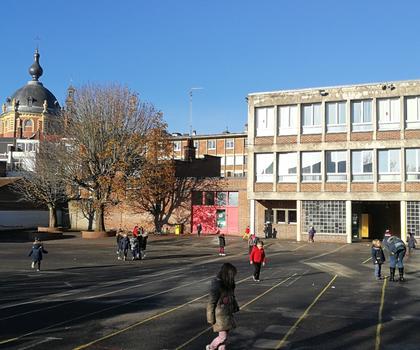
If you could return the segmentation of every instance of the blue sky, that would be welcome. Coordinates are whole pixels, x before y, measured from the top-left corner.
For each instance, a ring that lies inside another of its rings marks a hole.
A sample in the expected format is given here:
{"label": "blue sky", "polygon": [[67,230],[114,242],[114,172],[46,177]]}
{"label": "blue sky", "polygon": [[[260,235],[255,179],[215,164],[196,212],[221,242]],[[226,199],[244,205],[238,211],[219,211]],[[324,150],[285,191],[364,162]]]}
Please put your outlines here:
{"label": "blue sky", "polygon": [[38,37],[44,76],[40,79],[63,103],[67,87],[71,82],[76,87],[90,82],[99,83],[118,82],[139,93],[142,98],[162,110],[170,131],[189,132],[189,101],[188,92],[191,87],[204,87],[204,90],[196,91],[193,98],[193,127],[199,134],[216,133],[228,129],[233,132],[242,131],[247,117],[246,94],[254,92],[420,78],[420,23],[418,19],[420,1],[360,0],[345,1],[281,0],[258,1],[238,0],[83,0],[63,1],[38,0],[34,1],[11,1],[3,7],[0,29],[2,35],[0,97],[2,101],[30,79],[26,69],[31,65]]}

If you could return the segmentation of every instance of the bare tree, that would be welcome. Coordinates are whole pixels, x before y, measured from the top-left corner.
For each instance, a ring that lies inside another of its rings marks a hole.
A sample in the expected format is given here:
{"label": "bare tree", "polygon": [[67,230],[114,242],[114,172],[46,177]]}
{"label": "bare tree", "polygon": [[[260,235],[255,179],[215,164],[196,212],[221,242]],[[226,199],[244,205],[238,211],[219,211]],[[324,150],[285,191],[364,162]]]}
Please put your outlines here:
{"label": "bare tree", "polygon": [[34,164],[34,170],[22,172],[22,178],[13,185],[14,190],[22,195],[25,200],[30,201],[41,206],[44,205],[49,209],[49,227],[53,228],[57,226],[57,209],[61,208],[66,203],[68,199],[65,182],[58,172],[60,166],[59,161],[56,156],[59,152],[59,144],[46,141],[41,141]]}
{"label": "bare tree", "polygon": [[128,179],[141,172],[145,150],[145,143],[144,136],[152,129],[165,127],[161,114],[150,104],[140,102],[138,95],[132,92],[127,88],[116,85],[105,86],[93,85],[88,85],[76,90],[70,106],[68,106],[65,117],[64,139],[67,143],[67,150],[62,156],[62,170],[63,176],[69,184],[74,185],[87,192],[92,201],[95,212],[95,231],[105,231],[104,212],[107,207],[118,203],[120,199],[125,197],[126,184]]}

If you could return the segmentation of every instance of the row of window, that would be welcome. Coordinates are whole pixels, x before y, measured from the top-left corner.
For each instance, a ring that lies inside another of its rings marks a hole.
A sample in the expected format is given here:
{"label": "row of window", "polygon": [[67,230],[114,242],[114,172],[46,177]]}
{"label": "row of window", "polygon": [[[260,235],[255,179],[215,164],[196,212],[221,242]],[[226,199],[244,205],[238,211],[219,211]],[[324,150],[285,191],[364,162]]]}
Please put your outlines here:
{"label": "row of window", "polygon": [[[333,182],[343,182],[347,181],[348,171],[348,164],[351,164],[350,175],[351,173],[351,180],[356,182],[363,181],[372,182],[374,178],[373,165],[375,161],[377,165],[378,181],[399,181],[403,180],[401,176],[401,149],[382,149],[380,150],[354,150],[350,152],[350,160],[347,151],[325,151],[325,159],[323,159],[322,152],[318,151],[314,152],[301,152],[300,156],[301,182],[320,182],[322,179],[322,172],[324,171],[326,175],[326,181]],[[277,153],[278,161],[277,165],[278,182],[297,182],[298,152]],[[260,153],[255,155],[255,173],[257,182],[273,182],[274,168],[274,153]],[[405,163],[405,179],[408,181],[420,181],[420,148],[407,149],[403,152]]]}
{"label": "row of window", "polygon": [[[401,114],[405,116],[406,128],[420,128],[420,96],[404,97],[404,112],[401,112],[401,98],[376,99],[377,122],[378,130],[396,130],[400,129],[400,124]],[[374,129],[372,114],[374,109],[372,108],[373,100],[372,99],[350,101],[350,109],[351,131],[370,131]],[[327,132],[345,132],[347,129],[347,101],[325,102],[325,123]],[[323,123],[321,103],[301,104],[301,132],[304,134],[322,133]],[[278,135],[294,135],[298,134],[298,105],[285,105],[277,107]],[[255,116],[256,136],[274,136],[275,107],[260,107],[255,109]]]}
{"label": "row of window", "polygon": [[192,205],[208,205],[225,206],[229,205],[230,206],[238,206],[238,192],[219,192],[207,191],[203,192],[199,191],[194,191],[192,194]]}
{"label": "row of window", "polygon": [[267,222],[279,224],[296,224],[297,222],[297,213],[296,209],[276,209],[274,210],[266,209],[264,213],[265,222]]}
{"label": "row of window", "polygon": [[[231,139],[226,139],[224,140],[225,144],[225,149],[233,149],[235,144],[235,140],[233,138]],[[210,139],[212,140],[207,140],[207,149],[210,150],[215,150],[216,148],[216,140],[214,139]],[[181,146],[182,142],[180,141],[175,141],[173,142],[174,146],[174,151],[181,151]],[[194,147],[198,150],[199,145],[199,141],[198,140],[194,140]],[[245,141],[246,143],[246,138]]]}
{"label": "row of window", "polygon": [[228,165],[242,165],[247,164],[247,156],[241,155],[238,155],[234,156],[225,156],[227,157],[222,156],[221,159],[221,163],[222,167],[224,165],[230,166]]}

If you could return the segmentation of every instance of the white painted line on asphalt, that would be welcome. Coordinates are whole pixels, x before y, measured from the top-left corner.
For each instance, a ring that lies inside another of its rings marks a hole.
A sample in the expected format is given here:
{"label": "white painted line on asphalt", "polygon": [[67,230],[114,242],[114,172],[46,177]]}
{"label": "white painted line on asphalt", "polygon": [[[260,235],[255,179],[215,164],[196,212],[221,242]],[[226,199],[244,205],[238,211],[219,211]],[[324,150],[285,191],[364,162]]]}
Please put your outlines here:
{"label": "white painted line on asphalt", "polygon": [[57,340],[61,340],[64,338],[48,337],[43,339],[32,343],[26,346],[18,348],[17,350],[25,350],[33,348],[45,343]]}
{"label": "white painted line on asphalt", "polygon": [[362,264],[364,264],[371,260],[372,258],[373,257],[369,257],[369,258],[362,262]]}
{"label": "white painted line on asphalt", "polygon": [[306,262],[312,260],[328,255],[332,254],[346,247],[347,247],[347,245],[343,245],[331,251],[320,254],[306,259],[301,260],[300,262]]}
{"label": "white painted line on asphalt", "polygon": [[304,263],[316,269],[333,275],[337,275],[341,277],[351,278],[355,276],[360,274],[359,272],[343,265],[333,262],[306,262]]}

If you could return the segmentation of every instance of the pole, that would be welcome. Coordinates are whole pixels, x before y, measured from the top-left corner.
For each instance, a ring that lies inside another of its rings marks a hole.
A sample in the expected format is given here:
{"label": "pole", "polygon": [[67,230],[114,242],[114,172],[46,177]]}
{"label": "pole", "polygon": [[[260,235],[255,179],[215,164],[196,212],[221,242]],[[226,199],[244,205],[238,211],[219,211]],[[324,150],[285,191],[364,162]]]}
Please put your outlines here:
{"label": "pole", "polygon": [[190,130],[189,131],[189,135],[192,136],[192,131],[193,125],[192,127],[193,117],[193,91],[196,90],[200,90],[205,89],[202,87],[191,87],[189,91],[189,107],[190,111],[189,120],[189,126]]}

